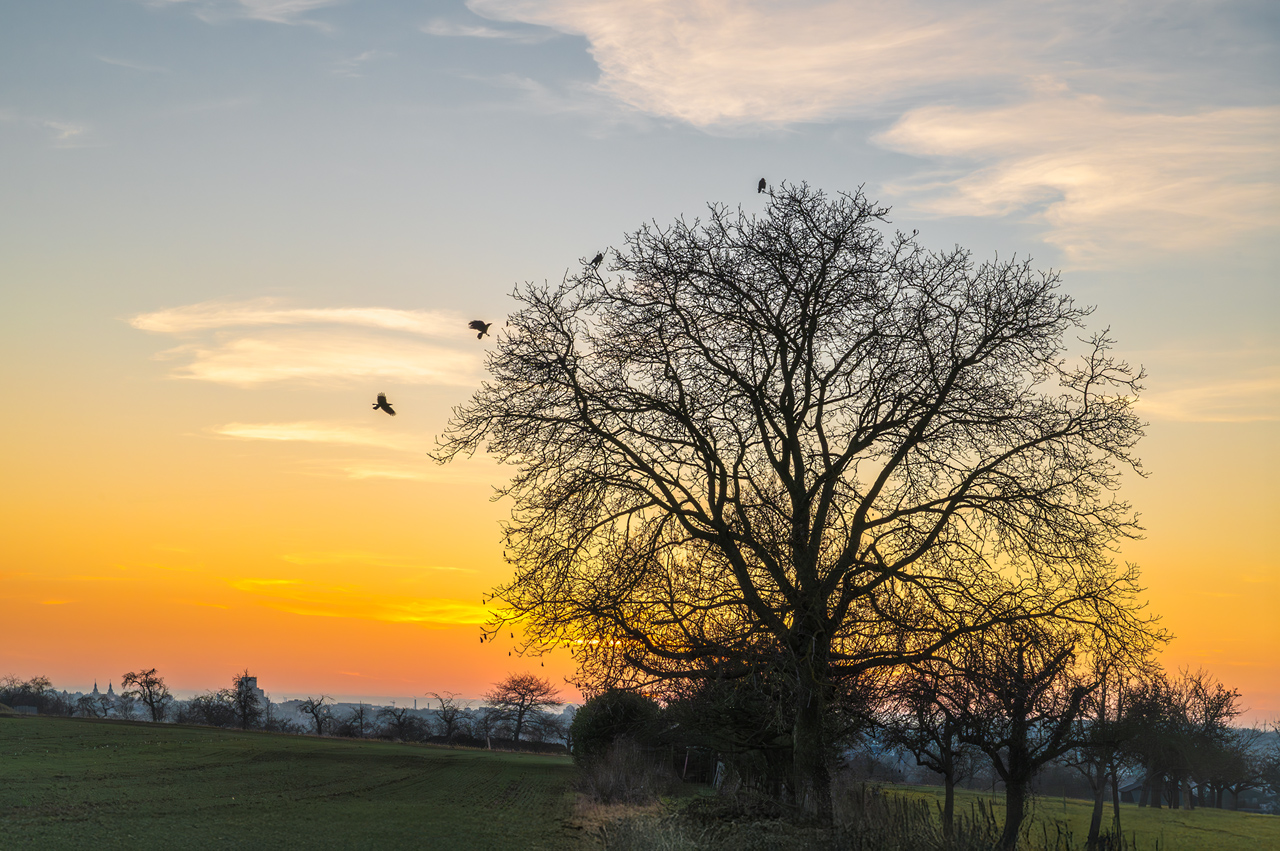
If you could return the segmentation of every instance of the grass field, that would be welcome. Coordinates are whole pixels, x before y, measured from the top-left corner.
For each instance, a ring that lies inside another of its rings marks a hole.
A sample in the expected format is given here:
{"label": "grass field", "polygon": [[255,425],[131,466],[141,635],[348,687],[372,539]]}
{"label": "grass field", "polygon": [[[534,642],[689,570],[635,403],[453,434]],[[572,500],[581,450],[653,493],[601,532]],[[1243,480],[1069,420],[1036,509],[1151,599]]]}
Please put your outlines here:
{"label": "grass field", "polygon": [[[569,825],[577,819],[567,787],[575,771],[567,758],[221,730],[187,726],[0,715],[0,848],[287,848],[566,849],[600,847],[586,832]],[[1280,848],[1280,817],[1199,809],[1193,811],[1141,809],[1127,804],[1122,811],[1125,834],[1137,837],[1139,851],[1269,851]],[[1084,800],[1038,799],[1032,819],[1047,824],[1064,822],[1082,849],[1091,807]],[[965,812],[982,796],[993,803],[999,818],[1001,798],[959,790],[956,811]],[[941,800],[938,787],[890,787],[892,794]]]}
{"label": "grass field", "polygon": [[[1243,851],[1280,851],[1280,817],[1210,809],[1178,810],[1143,808],[1130,804],[1121,808],[1122,830],[1126,837],[1135,837],[1140,851]],[[1084,847],[1093,805],[1077,798],[1037,798],[1032,816],[1033,821],[1049,825],[1049,836],[1054,837],[1053,821],[1065,823],[1079,846]],[[1003,798],[965,790],[957,790],[956,813],[969,812],[980,797],[993,804],[998,819],[1003,819]],[[901,794],[942,802],[942,787],[889,787]],[[1103,829],[1109,828],[1112,811],[1109,801],[1104,811]],[[1033,835],[1043,835],[1038,823],[1032,826]]]}
{"label": "grass field", "polygon": [[0,848],[275,848],[576,849],[594,845],[565,823],[573,806],[566,788],[574,770],[568,758],[449,749],[429,746],[314,738],[169,725],[56,718],[0,716]]}

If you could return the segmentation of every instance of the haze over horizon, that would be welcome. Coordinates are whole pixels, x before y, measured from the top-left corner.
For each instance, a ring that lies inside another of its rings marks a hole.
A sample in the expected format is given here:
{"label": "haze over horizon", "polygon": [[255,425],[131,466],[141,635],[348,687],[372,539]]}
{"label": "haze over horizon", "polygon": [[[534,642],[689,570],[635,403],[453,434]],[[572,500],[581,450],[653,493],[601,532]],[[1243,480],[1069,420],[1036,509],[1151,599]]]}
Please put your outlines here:
{"label": "haze over horizon", "polygon": [[[933,249],[963,244],[979,259],[1016,253],[1063,272],[1063,291],[1096,308],[1091,327],[1109,327],[1123,356],[1148,368],[1142,460],[1150,478],[1130,477],[1120,494],[1139,509],[1147,533],[1117,555],[1141,565],[1150,605],[1176,637],[1162,656],[1169,670],[1202,667],[1242,693],[1250,721],[1280,719],[1280,554],[1273,542],[1280,465],[1280,149],[1280,13],[1268,2],[808,2],[529,0],[412,3],[405,0],[51,0],[6,8],[0,34],[0,365],[6,409],[0,440],[7,485],[0,497],[0,603],[7,616],[0,674],[48,675],[60,690],[151,666],[183,693],[221,687],[247,667],[271,694],[417,695],[440,690],[475,698],[510,671],[530,670],[559,682],[573,671],[567,653],[521,660],[514,639],[478,643],[487,590],[507,577],[498,527],[510,506],[489,499],[507,473],[485,457],[438,467],[426,457],[449,414],[483,378],[484,341],[465,326],[478,317],[500,329],[514,283],[559,277],[645,222],[698,217],[709,201],[761,212],[756,180],[805,182],[831,193],[861,187]],[[398,416],[369,409],[385,391]]]}

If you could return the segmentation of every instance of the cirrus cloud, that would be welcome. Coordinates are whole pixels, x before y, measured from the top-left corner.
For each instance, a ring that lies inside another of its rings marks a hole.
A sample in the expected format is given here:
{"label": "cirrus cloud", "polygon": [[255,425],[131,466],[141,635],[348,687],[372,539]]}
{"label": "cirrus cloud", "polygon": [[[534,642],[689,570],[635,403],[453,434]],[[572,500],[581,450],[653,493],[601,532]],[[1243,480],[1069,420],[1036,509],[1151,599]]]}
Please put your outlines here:
{"label": "cirrus cloud", "polygon": [[133,327],[151,332],[202,338],[164,351],[160,358],[184,361],[170,373],[173,377],[246,387],[282,382],[325,386],[376,379],[408,384],[469,386],[479,379],[482,354],[473,347],[463,348],[467,335],[458,332],[466,326],[463,318],[440,312],[367,307],[331,308],[294,308],[270,298],[238,302],[208,302],[139,314],[128,321]]}

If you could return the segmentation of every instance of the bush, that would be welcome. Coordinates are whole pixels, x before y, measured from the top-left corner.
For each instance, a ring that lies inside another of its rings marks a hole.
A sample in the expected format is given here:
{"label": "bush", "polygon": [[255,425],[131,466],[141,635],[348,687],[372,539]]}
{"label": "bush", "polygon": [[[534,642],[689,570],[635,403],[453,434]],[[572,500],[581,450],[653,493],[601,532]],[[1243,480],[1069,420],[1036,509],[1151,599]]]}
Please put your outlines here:
{"label": "bush", "polygon": [[602,753],[582,764],[577,783],[577,790],[592,801],[605,804],[627,803],[634,804],[651,803],[666,795],[671,795],[681,786],[681,782],[673,770],[656,759],[628,737],[619,737]]}
{"label": "bush", "polygon": [[575,761],[584,763],[604,754],[617,739],[625,737],[642,746],[651,744],[656,736],[660,707],[655,701],[641,694],[619,690],[610,690],[590,698],[577,712],[569,729]]}

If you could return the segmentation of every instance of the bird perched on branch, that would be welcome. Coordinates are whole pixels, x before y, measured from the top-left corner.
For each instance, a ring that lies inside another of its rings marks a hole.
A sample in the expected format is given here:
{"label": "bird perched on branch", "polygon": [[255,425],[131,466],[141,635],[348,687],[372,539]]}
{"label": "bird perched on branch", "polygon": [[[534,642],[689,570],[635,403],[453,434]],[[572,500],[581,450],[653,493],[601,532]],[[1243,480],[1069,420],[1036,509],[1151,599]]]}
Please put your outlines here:
{"label": "bird perched on branch", "polygon": [[487,323],[480,320],[473,320],[467,325],[470,329],[478,331],[477,339],[482,339],[487,333],[492,323]]}
{"label": "bird perched on branch", "polygon": [[758,194],[765,192],[767,187],[766,179],[762,177],[759,181],[757,186],[757,190]]}
{"label": "bird perched on branch", "polygon": [[593,269],[598,269],[604,258],[603,252],[598,252],[592,259],[589,264]]}
{"label": "bird perched on branch", "polygon": [[395,416],[396,413],[391,406],[391,404],[387,401],[385,393],[379,393],[377,397],[377,402],[373,404],[373,410],[381,409],[391,416]]}

